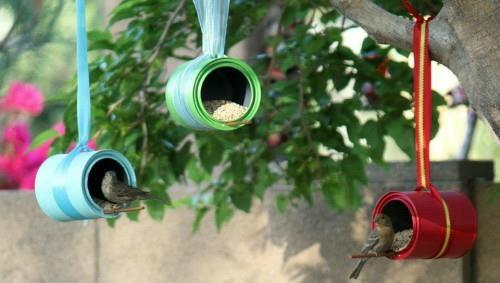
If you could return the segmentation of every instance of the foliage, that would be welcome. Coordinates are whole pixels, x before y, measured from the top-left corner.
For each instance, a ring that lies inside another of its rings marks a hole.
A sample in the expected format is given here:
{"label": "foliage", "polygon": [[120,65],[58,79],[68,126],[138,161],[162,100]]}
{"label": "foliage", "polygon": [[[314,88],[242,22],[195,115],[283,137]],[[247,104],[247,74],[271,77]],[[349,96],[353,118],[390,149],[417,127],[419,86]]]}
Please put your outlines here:
{"label": "foliage", "polygon": [[[194,8],[189,0],[125,0],[111,13],[110,26],[127,23],[125,30],[113,36],[109,30],[96,30],[89,32],[89,46],[99,55],[90,64],[94,134],[101,148],[112,148],[123,153],[136,167],[140,185],[165,198],[172,184],[189,180],[197,184],[198,190],[189,198],[174,202],[173,206],[186,205],[196,210],[194,230],[207,212],[213,212],[219,228],[231,218],[235,210],[249,211],[254,200],[263,199],[268,188],[278,182],[287,182],[291,189],[277,196],[276,203],[281,211],[303,199],[312,205],[315,193],[321,193],[331,209],[345,209],[360,204],[359,187],[368,181],[363,169],[368,162],[383,164],[384,136],[392,137],[405,153],[412,157],[413,147],[412,115],[403,115],[411,110],[412,74],[407,62],[396,61],[389,54],[395,51],[389,46],[381,46],[366,37],[359,55],[343,43],[343,32],[356,27],[333,9],[327,0],[281,1],[277,32],[265,38],[269,52],[249,59],[261,79],[264,94],[260,110],[252,124],[232,132],[193,132],[175,125],[165,107],[164,88],[169,70],[165,69],[167,59],[188,60],[200,52],[201,36]],[[232,0],[231,5],[227,49],[248,36],[256,26],[261,26],[274,1]],[[71,98],[64,118],[68,134],[56,142],[55,152],[61,152],[76,135],[74,88],[67,93]],[[150,217],[162,219],[165,207],[147,202]],[[394,1],[377,1],[383,5],[394,5]]]}

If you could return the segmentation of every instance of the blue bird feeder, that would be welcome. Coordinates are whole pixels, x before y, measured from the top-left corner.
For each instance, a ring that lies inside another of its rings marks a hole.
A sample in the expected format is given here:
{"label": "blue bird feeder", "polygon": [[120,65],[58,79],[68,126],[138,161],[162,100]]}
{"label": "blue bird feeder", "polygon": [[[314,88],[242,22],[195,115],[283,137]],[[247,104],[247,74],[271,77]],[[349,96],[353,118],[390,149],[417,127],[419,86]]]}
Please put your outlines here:
{"label": "blue bird feeder", "polygon": [[117,217],[119,213],[105,214],[102,205],[105,199],[101,190],[101,183],[106,172],[115,171],[119,180],[131,186],[136,187],[136,178],[134,170],[131,164],[121,153],[111,150],[105,150],[93,151],[87,147],[90,135],[91,113],[88,66],[87,57],[87,46],[85,22],[85,0],[77,0],[77,62],[78,68],[77,109],[78,131],[78,144],[70,153],[54,155],[43,162],[37,173],[35,183],[35,192],[37,201],[44,214],[55,220],[62,221],[83,220],[101,218],[112,218]]}
{"label": "blue bird feeder", "polygon": [[37,201],[40,207],[45,214],[53,219],[61,221],[82,220],[100,218],[113,218],[119,214],[104,214],[103,209],[100,205],[96,203],[96,199],[104,199],[101,189],[101,185],[104,175],[107,171],[113,171],[117,173],[117,177],[123,182],[135,187],[136,185],[136,177],[132,166],[128,160],[120,153],[112,150],[101,150],[97,151],[78,151],[68,154],[57,154],[47,159],[42,165],[37,173],[35,185],[35,192]]}

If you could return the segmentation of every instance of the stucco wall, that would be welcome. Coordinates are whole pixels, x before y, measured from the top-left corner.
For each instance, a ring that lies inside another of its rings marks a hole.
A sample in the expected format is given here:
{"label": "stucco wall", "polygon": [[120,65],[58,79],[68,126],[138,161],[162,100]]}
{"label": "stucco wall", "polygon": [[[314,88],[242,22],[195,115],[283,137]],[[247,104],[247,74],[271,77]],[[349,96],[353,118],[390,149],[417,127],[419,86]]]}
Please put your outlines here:
{"label": "stucco wall", "polygon": [[[250,214],[239,213],[218,233],[215,228],[212,215],[208,216],[197,234],[190,233],[194,214],[186,209],[168,210],[162,223],[153,222],[144,211],[139,222],[131,222],[125,218],[119,220],[115,228],[110,228],[102,221],[58,223],[46,218],[37,207],[33,194],[25,192],[0,192],[0,282],[76,282],[125,283],[129,282],[218,283],[234,282],[239,283],[272,283],[299,282],[303,283],[338,282],[349,282],[347,278],[354,264],[347,255],[357,252],[368,231],[368,215],[377,196],[390,188],[408,182],[411,173],[398,184],[397,178],[383,178],[384,174],[392,174],[401,170],[397,166],[390,171],[370,171],[371,189],[364,192],[363,207],[351,212],[337,213],[329,210],[319,198],[313,207],[303,204],[291,209],[288,214],[279,214],[274,207],[273,194],[285,187],[274,187],[263,204],[256,202]],[[475,184],[473,192],[477,203],[480,225],[479,235],[472,263],[469,258],[450,260],[418,260],[394,262],[386,259],[373,260],[367,264],[359,282],[473,282],[471,278],[477,278],[477,282],[496,282],[500,277],[499,222],[500,202],[491,196],[500,186]],[[438,185],[451,189],[466,185],[463,181],[442,180]],[[190,189],[176,186],[174,196]]]}

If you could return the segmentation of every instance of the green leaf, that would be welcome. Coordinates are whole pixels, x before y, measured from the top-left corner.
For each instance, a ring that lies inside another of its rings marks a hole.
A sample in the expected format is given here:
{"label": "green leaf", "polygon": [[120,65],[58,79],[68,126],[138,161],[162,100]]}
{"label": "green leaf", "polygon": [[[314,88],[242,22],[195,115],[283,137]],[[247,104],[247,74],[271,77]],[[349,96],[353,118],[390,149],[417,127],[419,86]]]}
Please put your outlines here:
{"label": "green leaf", "polygon": [[211,176],[200,166],[198,165],[198,161],[195,159],[191,159],[188,163],[186,169],[188,178],[198,184],[200,184],[202,181],[209,180]]}
{"label": "green leaf", "polygon": [[214,166],[218,165],[221,162],[224,151],[224,149],[221,145],[220,143],[215,140],[213,140],[201,146],[199,150],[200,160],[203,166],[206,170],[207,172],[211,173]]}
{"label": "green leaf", "polygon": [[48,129],[39,134],[33,141],[31,144],[29,149],[32,150],[38,148],[38,147],[52,139],[57,138],[55,137],[59,136],[59,133],[53,129]]}
{"label": "green leaf", "polygon": [[112,38],[112,33],[106,30],[94,30],[89,32],[88,31],[89,46],[89,50],[102,49],[113,49]]}
{"label": "green leaf", "polygon": [[367,178],[365,173],[365,169],[363,161],[357,156],[355,155],[349,155],[348,157],[343,159],[341,163],[342,170],[346,173],[349,177],[350,178],[358,180],[363,183],[367,183]]}
{"label": "green leaf", "polygon": [[287,209],[290,201],[289,197],[285,195],[278,195],[275,199],[277,208],[280,213],[284,213]]}
{"label": "green leaf", "polygon": [[234,209],[233,209],[229,206],[227,202],[223,201],[217,206],[217,207],[215,211],[215,220],[217,229],[219,230],[221,229],[223,224],[226,223],[230,220],[234,213]]}
{"label": "green leaf", "polygon": [[253,194],[249,187],[243,186],[234,186],[236,187],[231,190],[230,197],[232,201],[232,202],[235,206],[235,207],[248,213],[250,211],[252,204],[252,198]]}
{"label": "green leaf", "polygon": [[398,146],[410,159],[414,159],[414,149],[413,128],[406,123],[401,119],[399,120],[392,120],[387,123],[386,124],[387,133],[392,137]]}
{"label": "green leaf", "polygon": [[328,206],[332,209],[337,209],[339,206],[335,197],[335,195],[337,191],[342,189],[343,188],[339,188],[338,184],[335,184],[331,182],[327,182],[329,183],[322,184],[321,189],[322,194]]}
{"label": "green leaf", "polygon": [[238,180],[242,180],[246,175],[247,171],[247,166],[245,161],[245,157],[244,155],[237,152],[233,152],[230,159],[231,161],[231,167],[229,168],[230,172],[234,178],[234,179]]}
{"label": "green leaf", "polygon": [[372,120],[368,120],[362,127],[361,134],[367,141],[368,146],[370,150],[370,156],[372,160],[378,163],[383,163],[383,156],[385,148],[385,143],[384,139],[385,131],[382,125]]}
{"label": "green leaf", "polygon": [[191,149],[191,142],[186,142],[182,147],[182,148],[172,154],[172,158],[173,162],[172,163],[176,165],[172,168],[173,169],[176,176],[179,176],[183,174],[185,170],[188,163],[192,156]]}
{"label": "green leaf", "polygon": [[119,217],[115,218],[107,218],[106,221],[109,227],[114,228]]}
{"label": "green leaf", "polygon": [[132,221],[136,222],[139,221],[139,211],[133,211],[135,212],[130,212],[126,213],[127,218]]}
{"label": "green leaf", "polygon": [[201,222],[206,214],[209,210],[209,208],[205,207],[201,207],[203,208],[197,209],[195,219],[192,225],[192,233],[194,233],[198,231],[200,227]]}
{"label": "green leaf", "polygon": [[311,187],[311,183],[310,176],[309,177],[307,173],[302,173],[304,174],[297,174],[295,177],[294,192],[300,195],[301,196],[311,205],[313,204],[313,200]]}
{"label": "green leaf", "polygon": [[151,218],[157,221],[161,222],[163,219],[164,215],[165,207],[163,203],[156,200],[149,200],[151,201],[146,201],[148,214],[149,214]]}
{"label": "green leaf", "polygon": [[269,170],[268,171],[267,165],[260,165],[263,166],[259,168],[259,173],[254,186],[254,192],[258,198],[262,200],[264,199],[264,195],[267,189],[273,185],[277,180],[276,176]]}

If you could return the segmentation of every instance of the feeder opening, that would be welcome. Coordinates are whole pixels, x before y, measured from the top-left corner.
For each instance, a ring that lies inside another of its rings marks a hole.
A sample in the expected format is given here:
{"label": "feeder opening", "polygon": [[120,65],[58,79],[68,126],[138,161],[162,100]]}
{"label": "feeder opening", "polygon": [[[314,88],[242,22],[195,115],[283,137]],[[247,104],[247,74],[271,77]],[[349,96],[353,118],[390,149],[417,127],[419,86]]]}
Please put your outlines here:
{"label": "feeder opening", "polygon": [[392,248],[395,252],[399,252],[407,247],[411,241],[413,237],[413,225],[411,213],[407,207],[403,202],[399,201],[390,201],[383,207],[382,212],[387,215],[391,219],[392,223],[395,233]]}
{"label": "feeder opening", "polygon": [[97,203],[100,202],[97,200],[105,200],[104,196],[101,190],[101,184],[105,174],[108,171],[112,171],[116,172],[118,179],[124,183],[128,183],[126,176],[125,170],[121,164],[114,160],[109,158],[105,158],[100,160],[93,164],[88,176],[87,185],[89,193],[93,200]]}
{"label": "feeder opening", "polygon": [[248,80],[240,70],[230,67],[222,67],[216,69],[209,73],[203,82],[201,89],[201,98],[206,111],[213,117],[218,120],[225,121],[232,121],[238,119],[246,113],[251,102],[252,97]]}
{"label": "feeder opening", "polygon": [[382,213],[386,214],[391,219],[394,230],[397,232],[413,228],[412,218],[411,214],[409,210],[403,202],[397,201],[391,201],[386,204],[382,210]]}

